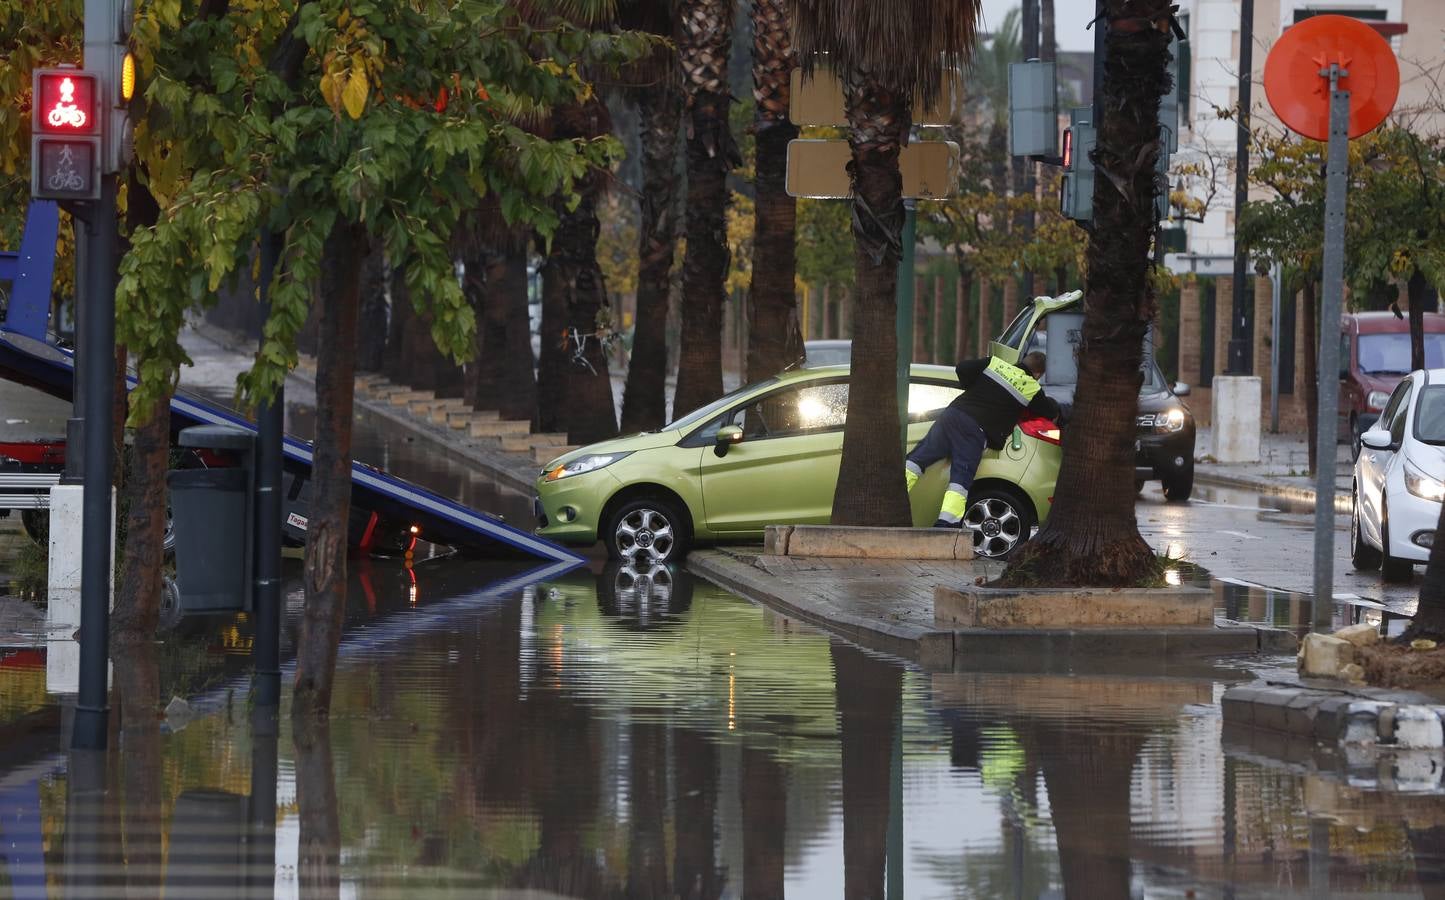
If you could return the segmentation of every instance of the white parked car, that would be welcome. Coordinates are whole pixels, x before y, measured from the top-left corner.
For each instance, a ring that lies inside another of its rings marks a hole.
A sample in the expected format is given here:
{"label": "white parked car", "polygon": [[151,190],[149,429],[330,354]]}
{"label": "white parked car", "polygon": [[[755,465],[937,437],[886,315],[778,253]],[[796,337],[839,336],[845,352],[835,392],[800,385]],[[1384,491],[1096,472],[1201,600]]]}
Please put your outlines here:
{"label": "white parked car", "polygon": [[1445,496],[1445,369],[1418,370],[1405,378],[1393,391],[1376,425],[1361,435],[1361,451],[1354,465],[1352,492],[1351,556],[1356,570],[1370,570],[1380,566],[1385,581],[1409,581],[1414,565],[1427,562]]}

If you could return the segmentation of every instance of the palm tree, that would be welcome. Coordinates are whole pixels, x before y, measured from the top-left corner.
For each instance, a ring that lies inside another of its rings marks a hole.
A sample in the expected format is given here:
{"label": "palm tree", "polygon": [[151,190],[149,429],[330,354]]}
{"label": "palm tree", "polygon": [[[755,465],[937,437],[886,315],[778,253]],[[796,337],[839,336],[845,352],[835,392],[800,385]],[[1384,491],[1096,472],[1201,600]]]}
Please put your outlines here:
{"label": "palm tree", "polygon": [[679,14],[679,60],[683,79],[687,125],[687,167],[686,248],[683,270],[682,328],[678,377],[673,409],[678,415],[706,403],[722,395],[721,346],[724,282],[730,258],[724,221],[728,197],[726,175],[741,161],[727,121],[731,99],[727,69],[731,46],[734,6],[729,0],[687,0]]}
{"label": "palm tree", "polygon": [[796,202],[785,190],[788,143],[798,135],[798,128],[789,120],[790,78],[796,66],[785,0],[755,0],[752,4],[753,46],[752,63],[756,109],[755,247],[749,298],[748,350],[746,380],[752,382],[773,375],[795,362],[802,352],[802,336],[796,314],[795,277],[795,244]]}
{"label": "palm tree", "polygon": [[1104,110],[1093,157],[1099,174],[1094,191],[1094,225],[1087,251],[1088,268],[1076,403],[1063,445],[1064,453],[1053,510],[1043,530],[1014,557],[1004,578],[1030,582],[1045,572],[1052,584],[1129,585],[1153,576],[1157,567],[1153,552],[1139,534],[1134,507],[1134,436],[1143,341],[1156,313],[1155,295],[1149,281],[1152,242],[1158,228],[1153,206],[1158,188],[1154,173],[1159,146],[1157,121],[1160,97],[1171,88],[1169,38],[1170,0],[1108,0],[1103,5],[1108,25],[1106,59],[1097,108]]}
{"label": "palm tree", "polygon": [[936,99],[945,69],[960,67],[972,51],[981,0],[899,0],[887,4],[860,0],[789,0],[797,46],[805,69],[823,52],[844,83],[852,161],[848,164],[853,188],[853,228],[858,282],[852,295],[854,338],[850,384],[850,408],[859,412],[848,417],[831,520],[836,524],[907,525],[911,520],[903,476],[903,450],[899,439],[896,388],[895,293],[904,216],[898,153],[908,137],[914,95],[931,104]]}

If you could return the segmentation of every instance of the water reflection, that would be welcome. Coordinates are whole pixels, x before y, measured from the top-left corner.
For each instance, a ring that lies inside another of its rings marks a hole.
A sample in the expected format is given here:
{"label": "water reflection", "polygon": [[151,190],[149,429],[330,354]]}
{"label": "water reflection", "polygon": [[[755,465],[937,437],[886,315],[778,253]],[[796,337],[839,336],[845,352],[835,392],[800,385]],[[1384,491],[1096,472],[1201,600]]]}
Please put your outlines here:
{"label": "water reflection", "polygon": [[1315,891],[1408,897],[1441,886],[1441,819],[1429,806],[1320,780],[1243,753],[1223,754],[1216,696],[1250,672],[1204,663],[1027,672],[1016,659],[994,670],[929,675],[822,635],[680,573],[597,567],[522,587],[481,567],[447,567],[421,580],[421,602],[413,608],[394,580],[375,581],[376,601],[357,600],[341,654],[331,724],[294,727],[287,709],[267,720],[215,690],[195,700],[202,713],[180,730],[158,717],[171,651],[149,644],[117,652],[112,753],[89,761],[42,750],[21,758],[7,731],[0,746],[0,850],[5,856],[0,896],[390,896],[506,892],[589,898],[970,897],[1307,896]]}

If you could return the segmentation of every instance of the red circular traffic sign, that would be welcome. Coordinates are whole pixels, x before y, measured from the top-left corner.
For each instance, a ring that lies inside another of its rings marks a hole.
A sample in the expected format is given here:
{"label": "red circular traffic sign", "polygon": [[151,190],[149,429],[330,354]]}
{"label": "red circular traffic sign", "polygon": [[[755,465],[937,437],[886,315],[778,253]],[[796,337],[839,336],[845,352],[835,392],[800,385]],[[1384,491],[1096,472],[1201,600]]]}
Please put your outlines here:
{"label": "red circular traffic sign", "polygon": [[1328,139],[1330,81],[1319,72],[1337,62],[1348,74],[1339,85],[1350,92],[1349,138],[1356,138],[1376,128],[1392,110],[1398,95],[1400,78],[1397,60],[1386,39],[1359,19],[1338,15],[1318,15],[1288,28],[1270,51],[1264,69],[1264,84],[1269,104],[1286,126],[1307,138],[1323,141]]}

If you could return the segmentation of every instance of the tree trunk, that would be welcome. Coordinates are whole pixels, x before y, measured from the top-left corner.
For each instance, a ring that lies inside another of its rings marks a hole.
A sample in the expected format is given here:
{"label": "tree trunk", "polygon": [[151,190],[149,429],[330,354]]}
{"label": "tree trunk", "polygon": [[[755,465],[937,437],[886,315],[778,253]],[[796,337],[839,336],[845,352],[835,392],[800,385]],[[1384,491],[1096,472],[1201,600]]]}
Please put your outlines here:
{"label": "tree trunk", "polygon": [[1040,0],[1040,13],[1041,35],[1039,57],[1041,61],[1048,62],[1056,59],[1056,41],[1055,8],[1054,0]]}
{"label": "tree trunk", "polygon": [[888,91],[862,74],[852,74],[844,80],[852,160],[849,165],[854,194],[853,228],[857,278],[852,294],[854,334],[850,380],[849,408],[859,412],[847,418],[832,516],[833,525],[908,526],[912,519],[903,477],[904,461],[900,440],[896,385],[898,352],[896,328],[896,291],[904,214],[898,158],[902,141],[906,139],[910,115],[909,98]]}
{"label": "tree trunk", "polygon": [[124,489],[128,501],[120,582],[111,619],[112,632],[119,638],[150,640],[158,625],[159,601],[163,590],[164,538],[167,516],[166,474],[169,463],[170,437],[169,395],[160,399],[134,433],[131,471]]}
{"label": "tree trunk", "polygon": [[157,645],[151,634],[133,637],[118,635],[112,646],[115,695],[119,718],[121,785],[124,801],[120,806],[127,897],[153,897],[163,865],[163,838],[162,789],[163,757],[158,708],[160,689]]}
{"label": "tree trunk", "polygon": [[[410,328],[409,322],[415,315],[406,293],[396,289],[400,280],[393,275],[388,275],[390,291],[390,308],[384,365],[382,369],[388,380],[397,384],[408,384],[411,375],[408,355],[406,351],[406,336]],[[317,318],[313,309],[312,319]]]}
{"label": "tree trunk", "polygon": [[683,95],[675,66],[671,64],[656,90],[640,92],[637,99],[642,155],[643,186],[639,235],[639,264],[634,333],[624,392],[621,429],[624,433],[658,429],[667,421],[666,400],[668,306],[678,227],[677,197],[680,186],[677,168],[677,149]]}
{"label": "tree trunk", "polygon": [[686,149],[687,171],[686,243],[683,271],[682,327],[677,385],[673,405],[674,416],[680,416],[722,395],[721,346],[724,285],[730,257],[725,228],[725,215],[728,203],[727,173],[740,161],[729,127],[728,114],[731,98],[726,72],[732,37],[733,4],[722,0],[690,0],[681,13],[679,55],[686,99],[687,131]]}
{"label": "tree trunk", "polygon": [[743,876],[742,897],[746,900],[784,900],[788,779],[784,766],[773,757],[770,751],[758,748],[744,748],[742,752],[741,775],[741,810],[743,829]]}
{"label": "tree trunk", "polygon": [[386,359],[388,310],[387,306],[386,263],[384,254],[379,247],[366,255],[362,264],[360,305],[357,334],[357,370],[364,372],[381,372]]}
{"label": "tree trunk", "polygon": [[795,245],[796,200],[785,191],[788,143],[800,133],[788,118],[791,73],[796,66],[785,0],[752,0],[754,94],[756,102],[756,218],[753,263],[748,312],[748,351],[745,383],[751,383],[772,376],[798,361],[803,354],[802,337],[796,314],[795,275]]}
{"label": "tree trunk", "polygon": [[1417,267],[1412,273],[1407,283],[1408,310],[1411,345],[1411,370],[1415,371],[1427,368],[1424,339],[1423,322],[1425,302],[1429,287],[1429,281]]}
{"label": "tree trunk", "polygon": [[351,492],[351,456],[356,332],[361,272],[354,262],[367,250],[364,231],[358,226],[338,221],[328,237],[323,252],[318,293],[318,357],[316,387],[316,430],[304,572],[306,598],[297,649],[293,718],[328,715],[336,660],[346,599],[348,532]]}
{"label": "tree trunk", "polygon": [[945,362],[946,355],[944,350],[946,335],[942,325],[944,321],[944,280],[942,276],[934,276],[933,304],[930,322],[932,330],[932,341],[930,361],[935,364],[941,364]]}
{"label": "tree trunk", "polygon": [[434,392],[438,397],[463,397],[464,379],[462,369],[438,348],[432,334],[433,317],[430,313],[422,314],[413,309],[403,269],[397,268],[392,271],[391,290],[393,312],[399,307],[406,307],[408,311],[402,322],[398,340],[392,352],[394,362],[387,375],[393,380],[408,385],[417,390]]}
{"label": "tree trunk", "polygon": [[[599,336],[610,323],[604,279],[595,252],[600,227],[595,205],[601,189],[600,177],[594,174],[588,184],[579,186],[581,202],[570,212],[561,199],[556,203],[560,220],[543,268],[543,307],[542,352],[539,371],[539,424],[542,431],[567,433],[572,444],[587,444],[617,436],[617,422],[606,351]],[[554,112],[555,138],[592,139],[611,130],[606,107],[596,98],[584,104],[574,104]]]}
{"label": "tree trunk", "polygon": [[1306,409],[1308,448],[1308,471],[1313,476],[1317,465],[1318,403],[1318,353],[1320,337],[1315,282],[1307,278],[1302,289],[1301,301],[1303,306],[1303,330],[1306,337],[1304,352],[1304,401]]}
{"label": "tree trunk", "polygon": [[478,321],[475,359],[467,368],[464,398],[473,409],[496,409],[502,419],[533,422],[536,414],[536,386],[528,307],[527,234],[508,229],[503,223],[471,216],[457,240],[465,271],[463,289]]}
{"label": "tree trunk", "polygon": [[[1102,90],[1104,115],[1094,156],[1099,173],[1094,192],[1095,225],[1088,247],[1088,272],[1076,404],[1063,441],[1063,457],[1053,511],[1042,530],[1015,555],[1003,577],[1016,583],[1045,579],[1055,585],[1134,585],[1155,575],[1154,553],[1138,532],[1134,505],[1134,443],[1143,341],[1157,310],[1149,279],[1151,242],[1157,226],[1153,208],[1157,187],[1153,173],[1159,147],[1157,116],[1160,98],[1170,86],[1168,34],[1151,28],[1132,32],[1110,30]],[[1108,0],[1110,16],[1167,17],[1169,0]]]}

